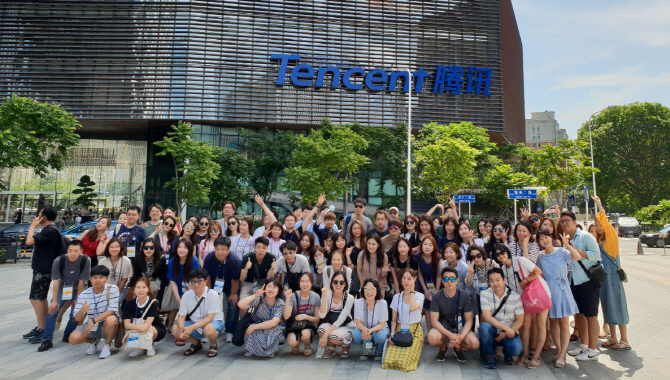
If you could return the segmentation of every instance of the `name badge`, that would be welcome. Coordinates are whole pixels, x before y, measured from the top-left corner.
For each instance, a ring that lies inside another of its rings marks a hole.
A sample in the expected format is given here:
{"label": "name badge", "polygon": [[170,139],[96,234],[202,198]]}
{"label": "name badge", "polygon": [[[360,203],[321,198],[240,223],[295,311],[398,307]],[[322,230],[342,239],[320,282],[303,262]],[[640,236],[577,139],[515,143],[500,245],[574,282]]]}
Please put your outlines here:
{"label": "name badge", "polygon": [[258,283],[259,282],[255,281],[253,283],[253,292],[256,293],[258,289]]}
{"label": "name badge", "polygon": [[214,290],[219,294],[222,294],[225,282],[225,280],[221,279],[217,279],[214,286]]}
{"label": "name badge", "polygon": [[487,286],[480,286],[479,288],[480,292],[484,291],[490,288]]}
{"label": "name badge", "polygon": [[127,248],[127,257],[132,258],[136,257],[135,256],[135,252],[136,248],[134,245],[132,246],[129,245]]}
{"label": "name badge", "polygon": [[373,341],[371,340],[367,340],[366,343],[366,349],[372,349],[373,347]]}
{"label": "name badge", "polygon": [[401,324],[401,332],[404,333],[409,333],[410,331],[410,324]]}
{"label": "name badge", "polygon": [[188,290],[188,285],[189,285],[187,281],[182,281],[182,294],[187,292]]}
{"label": "name badge", "polygon": [[315,260],[317,267],[322,269],[326,266],[326,262],[325,258],[321,257]]}
{"label": "name badge", "polygon": [[63,301],[72,300],[73,296],[73,286],[64,286],[63,288],[62,295],[62,299]]}
{"label": "name badge", "polygon": [[139,333],[135,332],[133,332],[129,334],[127,341],[127,347],[131,347],[130,348],[134,347],[138,347],[139,343]]}
{"label": "name badge", "polygon": [[431,294],[434,294],[436,291],[436,289],[433,282],[428,282],[427,281],[426,286]]}
{"label": "name badge", "polygon": [[457,319],[457,328],[459,332],[462,329],[463,325],[462,317],[459,315]]}

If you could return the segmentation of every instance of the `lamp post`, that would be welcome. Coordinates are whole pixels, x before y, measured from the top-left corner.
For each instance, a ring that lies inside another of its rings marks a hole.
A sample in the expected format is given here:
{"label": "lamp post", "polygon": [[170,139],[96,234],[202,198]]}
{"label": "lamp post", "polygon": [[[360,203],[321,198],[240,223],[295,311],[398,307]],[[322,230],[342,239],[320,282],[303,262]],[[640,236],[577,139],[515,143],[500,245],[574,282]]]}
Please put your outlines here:
{"label": "lamp post", "polygon": [[406,217],[411,214],[411,137],[412,133],[411,114],[411,104],[412,96],[411,98],[412,84],[412,74],[408,66],[406,70],[408,73],[409,84],[408,99],[408,124],[407,147],[407,182],[406,197],[407,195],[406,204]]}
{"label": "lamp post", "polygon": [[[592,139],[592,128],[593,120],[594,116],[601,112],[601,110],[591,115],[589,122],[589,140],[591,160],[592,175],[593,189],[594,196],[597,196],[596,189],[596,184],[594,168],[594,159]],[[594,217],[597,217],[597,206],[594,201]],[[588,193],[587,195],[587,203],[588,201]],[[588,214],[588,209],[587,212]]]}

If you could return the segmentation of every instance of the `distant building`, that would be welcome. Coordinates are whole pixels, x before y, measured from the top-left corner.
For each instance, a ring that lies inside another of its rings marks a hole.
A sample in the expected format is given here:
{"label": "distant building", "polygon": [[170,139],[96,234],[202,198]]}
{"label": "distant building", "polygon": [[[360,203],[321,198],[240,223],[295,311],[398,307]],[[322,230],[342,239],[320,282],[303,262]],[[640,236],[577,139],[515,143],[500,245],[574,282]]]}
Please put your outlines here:
{"label": "distant building", "polygon": [[537,112],[531,113],[531,118],[525,120],[526,132],[526,147],[539,148],[543,145],[550,144],[555,146],[557,141],[563,140],[568,138],[567,134],[565,129],[561,129],[555,117],[555,111],[546,111],[544,112]]}

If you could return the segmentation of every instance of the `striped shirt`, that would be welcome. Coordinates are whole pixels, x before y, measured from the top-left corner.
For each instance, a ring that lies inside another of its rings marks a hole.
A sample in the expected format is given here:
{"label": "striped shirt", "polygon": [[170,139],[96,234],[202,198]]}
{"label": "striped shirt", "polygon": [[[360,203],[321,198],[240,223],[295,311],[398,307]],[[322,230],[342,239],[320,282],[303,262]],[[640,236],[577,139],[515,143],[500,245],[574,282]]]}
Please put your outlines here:
{"label": "striped shirt", "polygon": [[[521,296],[512,290],[505,304],[498,312],[494,318],[507,327],[511,327],[514,323],[516,315],[523,315],[524,311]],[[489,288],[481,292],[480,295],[481,310],[488,310],[493,314],[500,305],[501,302],[508,290],[506,288],[505,292],[501,298],[498,298],[495,294],[493,289]]]}
{"label": "striped shirt", "polygon": [[[108,310],[113,310],[117,316],[118,319],[119,315],[118,310],[119,288],[115,285],[109,284],[105,284],[105,290],[98,294],[95,294],[92,287],[85,290],[77,297],[77,303],[74,310],[75,314],[79,312],[83,306],[85,301],[90,307],[88,314],[88,318],[93,319],[98,317]],[[110,288],[109,293],[109,303],[107,300],[107,289]]]}
{"label": "striped shirt", "polygon": [[[539,245],[535,242],[528,242],[528,254],[533,264],[537,265],[540,254]],[[523,256],[523,251],[519,243],[514,241],[509,243],[509,247],[512,257],[519,257]]]}

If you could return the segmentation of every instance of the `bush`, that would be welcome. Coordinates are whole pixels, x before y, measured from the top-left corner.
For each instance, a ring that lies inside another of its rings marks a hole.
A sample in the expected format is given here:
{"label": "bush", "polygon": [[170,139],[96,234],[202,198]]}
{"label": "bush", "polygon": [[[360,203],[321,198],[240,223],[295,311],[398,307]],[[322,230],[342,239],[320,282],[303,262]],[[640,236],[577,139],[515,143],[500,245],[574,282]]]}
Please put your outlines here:
{"label": "bush", "polygon": [[641,209],[634,214],[640,223],[647,223],[658,224],[662,225],[670,223],[670,200],[662,200],[656,205],[651,205]]}

